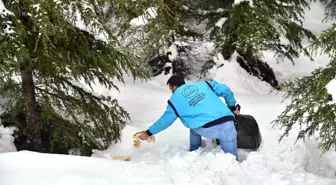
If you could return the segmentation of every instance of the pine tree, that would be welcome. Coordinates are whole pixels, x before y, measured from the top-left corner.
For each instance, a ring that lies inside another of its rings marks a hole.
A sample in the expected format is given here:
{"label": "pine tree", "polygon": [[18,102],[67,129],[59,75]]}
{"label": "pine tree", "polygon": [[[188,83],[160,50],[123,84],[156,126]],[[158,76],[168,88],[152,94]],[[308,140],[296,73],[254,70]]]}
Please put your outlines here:
{"label": "pine tree", "polygon": [[235,5],[233,1],[217,1],[213,0],[213,5],[207,6],[206,12],[201,20],[206,22],[207,27],[209,31],[209,38],[215,42],[216,52],[222,53],[225,59],[230,59],[235,51],[240,55],[236,59],[243,68],[248,72],[269,83],[274,87],[278,89],[278,84],[273,71],[261,58],[264,51],[270,51],[275,53],[275,57],[282,59],[288,59],[293,62],[293,58],[297,57],[302,53],[309,55],[304,49],[301,43],[302,39],[316,39],[311,31],[303,28],[302,24],[304,9],[308,7],[310,1],[300,0],[292,1],[288,2],[283,0],[277,1],[262,0],[258,1],[243,1]]}
{"label": "pine tree", "polygon": [[[123,7],[131,9],[141,4],[132,1],[102,0],[97,1],[57,0],[48,0],[44,1],[34,0],[3,0],[6,9],[1,12],[0,20],[2,29],[0,29],[0,96],[7,99],[6,112],[2,117],[4,123],[11,123],[18,127],[20,134],[28,138],[29,150],[41,152],[49,152],[60,153],[56,147],[62,147],[66,149],[78,149],[82,155],[90,155],[92,149],[105,149],[112,142],[120,139],[120,131],[130,118],[129,113],[119,105],[117,100],[110,96],[100,95],[94,93],[93,85],[98,83],[109,89],[118,89],[113,80],[123,81],[124,74],[130,74],[135,78],[147,79],[147,75],[137,57],[122,46],[110,29],[107,29],[106,25],[111,15],[129,18],[129,14]],[[78,15],[82,21],[82,26],[78,26]],[[113,6],[119,9],[106,8]]]}
{"label": "pine tree", "polygon": [[[311,75],[296,79],[288,82],[283,85],[283,89],[285,92],[285,99],[290,99],[290,103],[282,113],[272,122],[274,125],[278,125],[282,128],[286,128],[284,134],[280,137],[279,142],[291,131],[293,126],[299,125],[300,131],[297,136],[297,140],[309,138],[316,135],[319,142],[319,147],[324,153],[336,144],[336,104],[331,104],[330,102],[331,98],[336,98],[330,96],[327,91],[326,86],[332,79],[336,78],[336,24],[333,24],[330,28],[322,32],[318,39],[312,43],[308,48],[311,52],[317,54],[320,50],[331,58],[330,63],[325,67],[320,67],[313,71]],[[326,3],[326,20],[336,18],[335,9],[336,9],[336,5],[335,1],[324,0],[320,2]]]}
{"label": "pine tree", "polygon": [[[162,54],[162,50],[169,47],[176,41],[181,41],[186,43],[190,43],[191,39],[205,40],[215,43],[215,51],[211,54],[222,53],[225,59],[229,59],[234,52],[238,52],[242,67],[252,74],[257,76],[271,84],[272,86],[277,87],[278,85],[272,70],[261,58],[264,51],[272,51],[280,59],[288,59],[293,62],[293,58],[297,57],[302,53],[309,55],[305,50],[301,42],[304,39],[312,40],[316,38],[313,33],[302,26],[304,10],[309,7],[310,0],[297,0],[291,1],[285,0],[273,1],[269,0],[245,1],[235,4],[234,0],[225,1],[215,0],[206,1],[200,0],[164,0],[169,11],[165,14],[158,9],[157,17],[153,18],[149,17],[147,25],[137,28],[139,32],[146,30],[144,35],[134,42],[143,48],[145,59],[150,60],[158,55]],[[204,25],[206,30],[200,31],[193,27],[197,25]],[[207,72],[207,68],[213,64],[210,59],[209,63],[204,63],[205,66],[203,72]],[[257,73],[261,70],[263,74]]]}

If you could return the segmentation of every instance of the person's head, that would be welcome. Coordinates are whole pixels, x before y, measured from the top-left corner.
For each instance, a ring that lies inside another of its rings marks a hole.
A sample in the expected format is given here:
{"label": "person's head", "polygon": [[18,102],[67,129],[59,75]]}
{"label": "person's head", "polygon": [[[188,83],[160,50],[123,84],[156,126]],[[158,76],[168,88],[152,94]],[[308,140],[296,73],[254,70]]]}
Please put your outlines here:
{"label": "person's head", "polygon": [[174,75],[172,76],[168,79],[167,84],[172,93],[179,87],[185,84],[184,77],[179,75]]}

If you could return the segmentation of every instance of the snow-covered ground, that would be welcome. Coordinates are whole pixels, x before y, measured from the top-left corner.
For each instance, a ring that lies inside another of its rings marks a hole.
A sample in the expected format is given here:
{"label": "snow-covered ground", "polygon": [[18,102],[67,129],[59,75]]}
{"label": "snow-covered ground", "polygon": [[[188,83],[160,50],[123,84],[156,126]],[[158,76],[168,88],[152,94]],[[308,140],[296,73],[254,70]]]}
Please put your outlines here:
{"label": "snow-covered ground", "polygon": [[[242,106],[242,114],[251,114],[258,120],[263,138],[263,142],[258,152],[239,150],[240,162],[235,161],[232,155],[222,153],[221,149],[206,141],[206,146],[195,152],[188,152],[188,131],[178,120],[169,128],[156,136],[156,143],[150,143],[142,142],[141,148],[133,148],[133,142],[132,135],[136,132],[147,129],[156,119],[160,117],[165,108],[170,92],[164,84],[169,76],[159,76],[146,83],[137,82],[133,84],[129,83],[125,86],[119,85],[122,94],[117,95],[120,102],[130,113],[133,121],[122,132],[122,142],[112,146],[105,151],[95,151],[92,157],[82,157],[42,154],[24,151],[20,152],[4,153],[0,155],[0,185],[42,185],[46,184],[65,185],[105,185],[116,184],[120,185],[135,184],[193,184],[200,185],[207,184],[211,185],[228,184],[246,185],[263,184],[287,185],[312,184],[332,185],[336,183],[336,161],[336,152],[331,151],[321,156],[315,141],[311,140],[306,143],[299,141],[295,146],[295,128],[293,134],[278,144],[278,139],[282,131],[272,127],[270,123],[283,109],[285,105],[281,103],[281,96],[275,92],[268,94],[270,89],[268,85],[249,75],[238,66],[237,62],[224,62],[224,67],[211,71],[214,78],[228,84],[235,93],[238,101]],[[110,157],[116,155],[129,155],[133,158],[130,162],[113,161]],[[105,89],[100,89],[99,93],[104,93]]]}
{"label": "snow-covered ground", "polygon": [[[141,148],[133,148],[133,133],[146,129],[159,118],[165,109],[167,100],[171,94],[166,84],[169,75],[158,76],[147,82],[139,82],[133,83],[129,79],[126,86],[119,83],[121,94],[97,87],[96,93],[107,93],[115,95],[123,107],[130,113],[132,121],[122,132],[122,142],[114,145],[104,151],[94,151],[93,157],[84,157],[35,153],[26,151],[16,152],[11,143],[13,138],[9,136],[13,130],[9,128],[0,128],[0,185],[109,185],[113,184],[120,185],[152,184],[159,185],[184,185],[188,184],[201,185],[222,185],[226,184],[237,185],[336,185],[336,151],[330,151],[323,155],[317,148],[317,142],[312,139],[304,143],[300,140],[294,145],[298,128],[293,128],[292,135],[277,143],[282,131],[270,124],[284,108],[287,102],[282,103],[281,93],[272,91],[269,85],[248,74],[234,61],[223,61],[219,55],[216,63],[224,63],[223,67],[210,70],[211,77],[229,85],[235,93],[236,99],[242,107],[241,113],[253,115],[259,124],[263,138],[262,144],[259,150],[255,152],[239,150],[239,162],[235,161],[233,156],[223,153],[220,148],[207,141],[205,147],[193,152],[188,152],[188,141],[189,132],[178,120],[169,128],[156,136],[156,143],[150,143],[142,142]],[[309,74],[315,68],[326,64],[326,56],[317,56],[314,63],[306,61],[303,57],[297,60],[297,65],[293,67],[290,63],[277,64],[270,53],[266,53],[265,57],[273,68],[280,81]],[[112,160],[110,156],[127,155],[132,157],[131,161],[125,162]]]}

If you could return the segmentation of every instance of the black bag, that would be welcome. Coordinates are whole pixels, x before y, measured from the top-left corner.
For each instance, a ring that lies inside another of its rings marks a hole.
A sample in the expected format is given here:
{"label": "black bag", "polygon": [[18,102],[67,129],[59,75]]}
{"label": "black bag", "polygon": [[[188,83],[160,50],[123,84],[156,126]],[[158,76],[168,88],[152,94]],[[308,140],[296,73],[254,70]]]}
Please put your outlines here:
{"label": "black bag", "polygon": [[262,139],[258,124],[256,120],[253,116],[249,115],[243,115],[241,114],[236,116],[236,121],[235,125],[237,132],[237,142],[238,148],[245,149],[250,149],[254,150],[258,149],[261,143]]}

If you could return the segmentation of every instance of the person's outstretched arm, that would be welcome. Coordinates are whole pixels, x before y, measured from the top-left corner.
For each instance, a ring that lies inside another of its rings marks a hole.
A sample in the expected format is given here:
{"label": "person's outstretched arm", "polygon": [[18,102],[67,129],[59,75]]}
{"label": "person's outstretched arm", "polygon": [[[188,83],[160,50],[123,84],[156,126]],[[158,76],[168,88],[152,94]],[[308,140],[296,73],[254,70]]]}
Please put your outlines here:
{"label": "person's outstretched arm", "polygon": [[150,136],[158,133],[164,130],[173,124],[174,122],[177,118],[177,116],[171,106],[168,104],[165,111],[161,117],[154,123],[150,126],[148,130],[146,130],[147,135]]}
{"label": "person's outstretched arm", "polygon": [[236,101],[234,97],[234,94],[230,88],[226,85],[218,82],[214,80],[210,80],[209,83],[212,87],[216,95],[224,98],[226,103],[232,112],[236,110],[235,104],[236,106]]}

